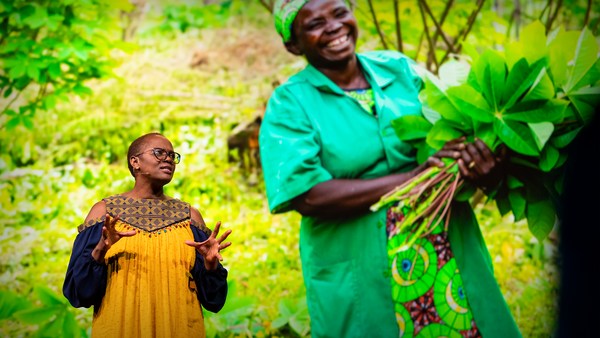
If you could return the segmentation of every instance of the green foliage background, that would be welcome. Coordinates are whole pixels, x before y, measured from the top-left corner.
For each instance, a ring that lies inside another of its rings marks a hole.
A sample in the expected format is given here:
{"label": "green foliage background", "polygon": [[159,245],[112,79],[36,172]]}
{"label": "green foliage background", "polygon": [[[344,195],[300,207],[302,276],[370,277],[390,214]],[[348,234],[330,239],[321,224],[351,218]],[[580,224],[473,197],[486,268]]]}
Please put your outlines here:
{"label": "green foliage background", "polygon": [[[232,229],[232,247],[226,251],[224,265],[230,272],[230,294],[225,308],[217,315],[204,312],[209,336],[229,337],[238,336],[280,337],[310,335],[298,251],[299,216],[295,213],[269,215],[260,173],[246,173],[235,163],[227,162],[227,137],[235,126],[262,113],[273,86],[304,66],[304,61],[286,53],[274,31],[269,13],[257,2],[225,1],[208,7],[172,1],[154,1],[134,39],[126,44],[120,41],[121,24],[118,11],[98,12],[108,42],[98,49],[101,59],[110,59],[112,70],[99,78],[79,79],[88,91],[70,91],[60,100],[0,130],[0,315],[0,336],[89,336],[93,310],[71,308],[62,295],[61,289],[76,229],[94,203],[104,197],[130,189],[134,185],[126,165],[127,145],[139,135],[152,131],[163,132],[183,156],[174,179],[166,188],[167,194],[189,202],[200,210],[209,226],[220,220],[226,229]],[[497,279],[524,335],[528,337],[550,336],[555,327],[557,282],[556,239],[553,233],[541,243],[532,236],[524,223],[500,216],[492,204],[477,204],[476,211],[494,261]],[[475,51],[480,47],[501,46],[512,34],[491,27],[508,27],[507,20],[493,12],[490,4],[479,17],[465,49]],[[363,29],[359,46],[363,50],[381,47],[366,14],[366,4],[359,2],[357,16]],[[407,20],[405,31],[407,41],[418,41],[419,28],[415,21]],[[34,85],[23,91],[23,97],[35,97],[40,88]],[[193,56],[201,56],[204,61],[200,66],[190,67]],[[0,122],[4,126],[14,115],[0,114]],[[11,95],[0,99],[2,109],[8,104]],[[457,15],[453,30],[462,24]],[[458,2],[459,8],[469,6],[468,2]],[[376,2],[382,9],[387,2]],[[126,12],[133,10],[125,6],[120,8]]]}

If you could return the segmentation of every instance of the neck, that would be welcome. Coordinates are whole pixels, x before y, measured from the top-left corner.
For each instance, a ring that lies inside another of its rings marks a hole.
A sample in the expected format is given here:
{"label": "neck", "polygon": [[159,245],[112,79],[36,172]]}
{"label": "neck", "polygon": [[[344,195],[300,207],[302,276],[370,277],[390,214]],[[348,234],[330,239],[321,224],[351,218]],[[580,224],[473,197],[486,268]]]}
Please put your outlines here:
{"label": "neck", "polygon": [[363,72],[355,55],[351,60],[338,67],[316,67],[320,71],[342,89],[367,88],[369,85]]}
{"label": "neck", "polygon": [[129,197],[135,198],[156,199],[165,199],[166,197],[163,190],[163,186],[154,186],[146,184],[140,184],[139,181],[136,181],[134,188],[130,191],[122,195]]}

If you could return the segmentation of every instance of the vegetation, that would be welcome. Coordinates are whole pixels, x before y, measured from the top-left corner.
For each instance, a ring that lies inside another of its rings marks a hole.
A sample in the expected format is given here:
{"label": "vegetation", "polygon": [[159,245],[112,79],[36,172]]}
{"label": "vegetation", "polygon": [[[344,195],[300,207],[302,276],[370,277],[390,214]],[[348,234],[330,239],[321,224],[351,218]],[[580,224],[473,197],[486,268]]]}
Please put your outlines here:
{"label": "vegetation", "polygon": [[[221,220],[225,229],[232,229],[232,247],[226,250],[224,264],[229,271],[231,292],[225,307],[219,314],[205,313],[209,336],[306,336],[310,335],[298,251],[298,214],[269,215],[261,178],[256,180],[235,163],[228,162],[226,138],[236,125],[260,115],[274,85],[304,66],[304,61],[287,54],[274,30],[269,13],[260,2],[219,1],[215,4],[194,6],[174,1],[150,3],[147,12],[136,12],[133,6],[114,7],[122,1],[0,1],[0,110],[0,231],[0,336],[90,336],[92,309],[72,309],[62,295],[61,288],[76,230],[93,204],[103,197],[130,189],[134,183],[126,168],[126,146],[138,136],[154,130],[167,134],[183,157],[173,182],[168,185],[165,193],[185,200],[198,207],[209,225]],[[553,233],[541,242],[530,234],[526,223],[499,214],[491,204],[476,204],[476,211],[494,261],[497,279],[525,337],[551,336],[557,311],[555,301],[557,289],[556,240]],[[507,19],[485,2],[462,48],[468,52],[487,46],[498,47],[514,37],[515,23],[510,30]],[[357,16],[363,28],[359,48],[363,50],[382,47],[365,1],[356,3]],[[582,29],[583,15],[575,10],[586,6],[565,1],[553,27],[562,24],[561,18],[571,17],[572,29]],[[406,19],[401,27],[408,56],[414,55],[421,30]],[[445,24],[450,31],[459,31],[468,11],[459,11]],[[442,9],[441,2],[429,1],[437,18]],[[592,12],[587,23],[593,35],[597,14]],[[120,40],[130,32],[137,19],[140,23],[127,43]],[[379,27],[391,36],[394,25]],[[457,0],[455,10],[469,4]],[[376,10],[389,2],[375,2]],[[78,24],[68,24],[72,14]],[[135,2],[139,8],[146,2]]]}

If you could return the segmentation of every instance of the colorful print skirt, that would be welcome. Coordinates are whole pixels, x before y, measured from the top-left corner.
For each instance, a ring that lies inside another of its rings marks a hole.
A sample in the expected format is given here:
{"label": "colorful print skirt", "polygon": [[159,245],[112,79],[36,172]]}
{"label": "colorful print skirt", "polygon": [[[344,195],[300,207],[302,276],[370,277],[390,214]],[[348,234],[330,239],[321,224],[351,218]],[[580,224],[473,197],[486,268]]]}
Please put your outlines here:
{"label": "colorful print skirt", "polygon": [[[417,239],[410,247],[403,247],[407,234],[397,234],[389,237],[387,246],[392,280],[392,292],[397,320],[400,331],[400,337],[481,337],[472,315],[457,265],[451,250],[447,234],[441,227],[425,237]],[[399,216],[389,209],[387,216],[387,228],[389,234]]]}

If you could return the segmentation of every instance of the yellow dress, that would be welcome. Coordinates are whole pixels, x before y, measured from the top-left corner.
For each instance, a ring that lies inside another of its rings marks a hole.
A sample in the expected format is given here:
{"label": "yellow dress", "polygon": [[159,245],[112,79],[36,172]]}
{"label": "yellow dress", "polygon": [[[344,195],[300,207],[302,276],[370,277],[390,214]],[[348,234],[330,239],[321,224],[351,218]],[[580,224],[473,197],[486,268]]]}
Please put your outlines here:
{"label": "yellow dress", "polygon": [[[96,263],[91,258],[91,250],[98,242],[104,219],[82,225],[75,243],[63,290],[70,302],[77,307],[94,305],[92,337],[205,337],[204,319],[200,299],[211,292],[219,293],[219,304],[203,304],[208,310],[216,312],[223,306],[226,294],[226,271],[220,264],[217,272],[207,272],[195,249],[185,244],[185,240],[199,240],[193,236],[201,226],[191,223],[189,204],[178,200],[134,199],[116,195],[105,199],[108,215],[120,217],[116,225],[118,231],[136,230],[137,234],[131,237],[124,237],[111,247],[105,255],[105,265]],[[203,227],[203,237],[211,231]],[[201,290],[203,282],[208,290]]]}

